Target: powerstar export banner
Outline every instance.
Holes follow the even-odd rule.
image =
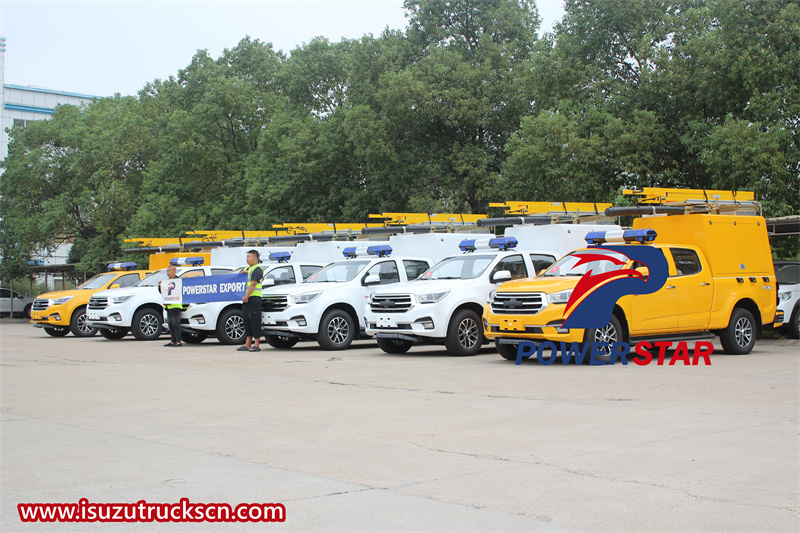
[[[170,279],[161,282],[161,296],[164,304],[186,304],[241,300],[246,293],[247,277],[246,273]]]

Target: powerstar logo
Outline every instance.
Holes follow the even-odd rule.
[[[168,285],[167,292],[167,296],[171,296],[173,291],[175,287],[175,283],[174,282],[170,282]]]
[[[669,274],[669,266],[662,250],[649,246],[629,244],[623,245],[590,246],[585,250],[574,252],[571,256],[579,258],[569,270],[580,272],[588,263],[592,266],[581,278],[568,299],[563,315],[565,320],[561,328],[602,330],[609,327],[615,303],[622,297],[628,295],[643,295],[655,293],[663,287]],[[625,341],[575,343],[568,347],[565,342],[560,343],[561,364],[568,364],[573,357],[578,365],[586,361],[593,365],[615,364],[618,359],[627,366],[627,356],[631,351],[631,345]],[[534,342],[522,341],[517,346],[516,364],[534,355],[540,364],[551,365],[555,360],[558,349],[554,342],[546,341],[537,346]],[[711,364],[708,356],[713,352],[713,344],[709,342],[697,342],[690,358],[687,342],[679,342],[668,364],[673,366],[677,361],[687,365],[697,365],[701,358],[707,366]],[[657,365],[664,364],[667,349],[671,348],[672,342],[639,342],[635,347],[633,362],[640,366],[650,364],[654,359],[650,349],[658,348]],[[654,230],[633,230],[624,232],[621,240],[645,242],[656,238]],[[605,235],[590,237],[591,233],[586,240],[591,242],[604,241]],[[636,269],[623,267],[630,261],[635,261]],[[549,350],[552,355],[548,358],[544,357],[544,350]]]

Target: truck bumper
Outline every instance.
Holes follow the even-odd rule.
[[[447,337],[447,319],[431,312],[435,310],[429,306],[416,306],[403,313],[375,313],[371,311],[367,311],[364,316],[366,327],[366,334],[380,337],[383,333],[401,334],[412,338],[430,342],[433,339]]]

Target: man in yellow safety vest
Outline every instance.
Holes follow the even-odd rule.
[[[248,266],[247,271],[247,284],[245,296],[242,298],[243,304],[243,315],[246,340],[244,345],[236,349],[239,351],[245,351],[256,352],[260,351],[261,324],[262,290],[261,282],[263,275],[263,270],[259,265],[260,259],[258,250],[252,249],[247,252],[246,259]]]

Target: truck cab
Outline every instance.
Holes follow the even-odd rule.
[[[184,341],[192,343],[202,342],[213,332],[221,344],[242,344],[245,340],[244,320],[242,312],[242,301],[213,302],[191,304],[182,312],[181,321]],[[261,265],[263,269],[262,287],[270,287],[290,285],[303,281],[322,268],[323,264],[306,261],[291,262],[291,252],[274,252],[269,254],[270,263]],[[237,269],[231,273],[237,273],[243,269]]]
[[[74,289],[42,294],[35,299],[31,308],[31,322],[35,327],[42,328],[49,335],[55,337],[62,337],[71,332],[75,337],[86,337],[95,335],[98,330],[89,323],[87,312],[87,305],[92,297],[99,292],[110,289],[131,287],[140,281],[152,271],[146,270],[136,270],[136,263],[132,262],[125,263],[112,263],[108,265],[108,272],[96,275]]]
[[[756,216],[687,214],[636,218],[632,230],[611,235],[590,234],[586,240],[597,247],[577,250],[562,258],[536,279],[507,282],[501,285],[484,309],[483,322],[486,337],[495,341],[499,352],[505,359],[515,359],[519,341],[586,342],[633,342],[669,339],[700,339],[719,335],[725,353],[741,354],[750,353],[764,326],[774,323],[776,313],[777,287],[764,219]],[[665,285],[654,293],[622,296],[615,303],[607,326],[587,330],[564,328],[565,312],[572,293],[583,276],[600,274],[613,270],[635,270],[646,279],[648,270],[620,253],[617,261],[599,260],[586,262],[580,256],[601,250],[604,243],[619,243],[625,246],[649,246],[663,253],[669,270]]]
[[[159,282],[167,279],[166,269],[161,269],[144,278],[133,286],[129,287],[97,292],[89,301],[87,310],[88,322],[92,327],[98,329],[105,338],[115,340],[121,339],[130,331],[137,340],[156,340],[163,331],[163,313],[162,298],[159,292]],[[205,276],[230,273],[234,268],[219,266],[202,266],[203,258],[182,258],[170,260],[177,268],[176,277],[184,277]]]
[[[366,330],[363,316],[364,304],[371,294],[383,286],[415,278],[431,266],[430,259],[413,257],[391,258],[391,246],[385,245],[348,247],[343,250],[344,260],[330,263],[302,283],[268,288],[262,291],[262,329],[268,343],[275,348],[289,348],[302,339],[315,339],[324,349],[333,350],[345,349]]]

